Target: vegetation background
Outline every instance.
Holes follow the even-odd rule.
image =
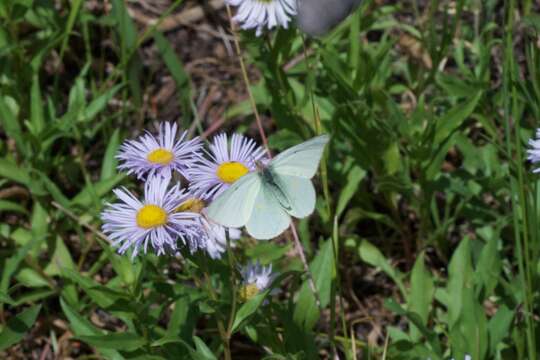
[[[348,20],[323,39],[307,39],[296,29],[274,31],[257,38],[251,33],[231,31],[223,1],[117,0],[2,0],[0,12],[0,357],[10,359],[213,359],[221,357],[239,359],[464,359],[538,359],[538,311],[540,186],[525,160],[527,143],[540,119],[540,16],[533,0],[415,0],[407,1],[366,0]],[[238,131],[260,140],[235,47],[238,39],[252,93],[274,152],[323,132],[333,136],[316,182],[320,194],[315,216],[297,223],[320,297],[319,309],[288,235],[266,243],[243,238],[234,250],[233,262],[243,264],[252,259],[271,264],[281,275],[274,284],[279,294],[262,293],[244,304],[236,304],[235,268],[225,259],[212,262],[199,254],[176,257],[146,255],[134,261],[118,255],[99,234],[99,215],[105,202],[113,200],[111,189],[121,184],[137,190],[137,183],[117,171],[114,156],[120,143],[167,119],[206,139],[222,131]]]

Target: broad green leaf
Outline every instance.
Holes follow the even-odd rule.
[[[366,240],[362,240],[359,249],[359,254],[361,259],[365,262],[371,265],[379,268],[395,282],[404,296],[407,294],[405,287],[402,280],[404,275],[396,269],[394,269],[378,248],[373,245]]]
[[[7,294],[3,292],[0,291],[0,303],[5,303],[9,305],[13,305],[14,304],[14,300]]]
[[[352,198],[357,193],[359,185],[366,175],[366,171],[361,168],[357,166],[353,166],[347,174],[347,177],[344,188],[341,191],[338,201],[336,211],[336,216],[339,218]]]
[[[457,323],[462,311],[464,298],[465,288],[472,286],[472,268],[470,256],[470,243],[468,238],[464,238],[460,243],[458,247],[455,251],[451,259],[448,270],[449,274],[447,289],[450,299],[448,306],[448,322],[450,329]]]
[[[9,103],[16,103],[11,97],[5,96],[2,98],[0,98],[0,123],[6,134],[15,141],[18,149],[23,155],[28,155],[27,143],[25,143],[21,127],[18,119],[16,115],[10,107]],[[0,176],[1,175],[2,170],[0,170]],[[9,176],[5,176],[9,178]]]
[[[123,180],[125,179],[126,175],[121,173],[112,177],[84,187],[71,201],[72,205],[78,206],[86,208],[92,205],[92,202],[97,201],[101,202],[99,199],[107,194],[116,186]]]
[[[320,300],[320,304],[322,308],[326,307],[330,301],[331,285],[335,278],[334,256],[331,239],[323,243],[314,259],[309,266],[310,271],[311,271]],[[306,277],[299,292],[294,312],[294,322],[305,331],[310,331],[316,323],[320,315],[319,309],[308,279]]]
[[[465,120],[469,117],[476,107],[482,96],[482,92],[478,92],[470,97],[465,103],[457,105],[440,118],[437,120],[434,141],[435,146],[440,144],[451,135],[451,133],[461,126]]]
[[[424,253],[421,253],[418,257],[412,270],[411,277],[411,283],[410,294],[407,299],[408,306],[408,310],[419,315],[423,325],[427,324],[429,312],[433,298],[434,290],[434,285],[432,277],[430,273],[426,268],[424,262]],[[415,327],[411,327],[411,338],[416,341],[420,340],[421,332]]]
[[[111,333],[104,335],[80,335],[76,337],[80,340],[98,348],[108,349],[115,350],[121,349],[123,351],[133,351],[143,347],[146,343],[145,339],[133,333],[124,332],[126,333]]]
[[[254,314],[274,288],[279,287],[285,278],[291,276],[299,275],[299,273],[295,271],[291,271],[281,274],[275,278],[269,288],[250,299],[241,306],[236,313],[232,329],[233,329],[233,332],[237,331],[242,323],[246,321],[252,314]]]
[[[44,269],[44,273],[50,276],[61,275],[62,269],[66,268],[74,270],[77,269],[72,259],[69,251],[61,237],[57,235],[55,238],[55,242],[52,248],[55,251],[51,254],[49,254],[50,261]]]
[[[44,106],[42,99],[39,78],[37,74],[34,74],[32,81],[31,91],[30,114],[30,124],[31,122],[33,132],[37,137],[44,130],[45,126],[44,114],[43,110]]]
[[[16,212],[27,215],[28,214],[28,210],[24,207],[17,203],[11,202],[13,201],[4,200],[0,200],[0,213],[3,212]]]
[[[203,358],[205,359],[212,360],[217,360],[217,359],[213,353],[203,341],[199,337],[195,336],[194,335],[193,340],[195,344],[197,353]]]
[[[102,181],[110,178],[117,174],[116,168],[118,162],[116,156],[119,146],[120,139],[119,138],[119,129],[116,129],[111,136],[106,149],[103,159],[101,168],[100,179]]]
[[[185,72],[183,64],[176,54],[173,48],[165,37],[161,33],[157,32],[154,35],[157,47],[163,59],[175,82],[176,83],[177,91],[182,109],[183,114],[191,114],[191,98],[192,96],[190,79],[187,73]]]
[[[5,178],[21,184],[26,185],[30,184],[31,180],[30,175],[26,170],[26,169],[6,159],[0,159],[0,178]]]
[[[125,294],[119,291],[111,289],[96,282],[92,279],[81,275],[79,273],[68,268],[63,268],[61,270],[64,278],[72,280],[75,284],[79,285],[98,306],[107,309],[118,301],[123,300],[129,300],[129,297]]]
[[[6,324],[6,325],[0,332],[0,351],[1,351],[22,340],[26,334],[31,329],[41,309],[41,305],[34,305],[9,319]]]
[[[80,121],[86,122],[94,120],[97,114],[104,110],[109,102],[123,86],[122,83],[114,86],[110,89],[96,98],[91,101],[85,108],[81,115]]]

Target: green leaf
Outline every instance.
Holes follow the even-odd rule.
[[[366,171],[361,168],[357,166],[353,166],[347,175],[347,179],[344,187],[340,194],[337,205],[336,212],[336,216],[339,218],[354,195],[357,193],[359,185],[366,175]]]
[[[117,92],[122,88],[123,84],[119,84],[114,86],[110,89],[96,98],[91,101],[82,113],[80,121],[87,122],[93,120],[97,114],[104,110],[107,105]]]
[[[451,259],[448,270],[449,274],[447,289],[450,299],[448,306],[448,324],[451,329],[457,322],[461,314],[463,306],[465,289],[472,286],[471,280],[472,276],[472,268],[470,256],[470,243],[468,238],[464,238],[460,243],[458,247],[455,251]]]
[[[145,339],[133,333],[124,332],[126,333],[112,333],[104,335],[81,335],[77,336],[78,339],[91,345],[99,348],[116,350],[120,349],[123,351],[133,351],[143,347],[146,343]]]
[[[0,177],[8,179],[21,184],[26,185],[30,184],[31,180],[30,176],[26,169],[6,159],[0,159]]]
[[[424,252],[417,259],[411,273],[411,284],[410,295],[407,300],[408,304],[408,310],[417,313],[421,320],[423,325],[427,324],[430,307],[433,299],[434,291],[434,285],[432,277],[428,270],[426,268],[424,262]],[[411,338],[416,341],[420,340],[421,333],[417,327],[411,327]]]
[[[155,32],[154,37],[158,49],[176,84],[178,94],[183,114],[191,114],[191,109],[192,95],[190,79],[184,68],[183,64],[175,53],[173,48],[165,37],[160,32]]]
[[[16,212],[27,215],[28,214],[28,210],[24,207],[19,204],[6,200],[0,200],[0,212]]]
[[[216,360],[218,360],[217,359],[213,353],[207,346],[199,337],[195,336],[193,338],[196,347],[196,351],[201,357],[201,359]]]
[[[22,340],[26,334],[32,327],[41,309],[41,305],[34,305],[8,320],[5,327],[0,333],[0,351],[1,351]]]
[[[62,268],[62,276],[67,279],[69,279],[80,286],[97,305],[106,309],[110,307],[118,301],[123,300],[129,300],[129,297],[125,294],[119,291],[111,289],[96,282],[92,279],[81,275],[76,271],[66,268]]]
[[[67,318],[70,326],[73,332],[76,336],[87,335],[100,335],[104,333],[97,328],[89,321],[80,315],[77,311],[72,308],[65,302],[63,298],[60,298],[60,303],[62,310]]]
[[[71,200],[71,204],[85,208],[91,206],[93,201],[97,201],[101,203],[101,198],[107,194],[117,185],[123,180],[125,179],[126,175],[121,173],[114,176],[96,183],[87,185]]]
[[[118,162],[116,158],[116,154],[119,147],[120,140],[119,137],[119,129],[116,129],[111,136],[109,141],[103,158],[100,177],[101,180],[105,180],[110,178],[117,174],[116,169]]]
[[[404,275],[398,270],[394,269],[378,248],[373,245],[366,240],[362,240],[359,249],[359,254],[362,260],[371,265],[379,268],[391,278],[398,286],[404,297],[407,293],[405,287],[402,280]]]
[[[7,294],[3,292],[0,291],[0,303],[5,303],[11,305],[15,304],[14,303],[14,300]]]
[[[32,126],[33,133],[37,136],[43,131],[45,127],[45,123],[43,109],[44,107],[42,99],[40,87],[39,78],[37,74],[34,74],[32,81],[31,91],[30,114],[30,122]]]
[[[17,147],[22,154],[27,155],[27,144],[24,142],[22,130],[20,126],[19,121],[13,111],[10,107],[7,102],[10,101],[15,105],[15,101],[11,98],[7,96],[0,98],[0,122],[6,134],[15,141]]]
[[[56,240],[51,250],[55,251],[51,254],[49,254],[50,261],[44,269],[44,273],[50,276],[61,275],[62,269],[66,268],[74,270],[77,269],[72,259],[69,251],[61,237],[57,235],[55,238]]]
[[[433,141],[435,145],[439,145],[446,139],[458,128],[462,125],[465,120],[472,114],[482,96],[482,92],[478,92],[470,97],[465,103],[457,105],[440,118],[437,120],[434,141]]]
[[[331,240],[327,240],[320,248],[316,256],[311,263],[309,267],[314,279],[315,285],[320,297],[320,304],[322,308],[326,307],[330,301],[331,286],[332,282],[335,277],[334,257]],[[295,323],[300,327],[306,331],[310,331],[316,323],[320,315],[315,298],[308,279],[306,279],[300,289],[293,316]]]
[[[232,329],[233,329],[233,333],[237,331],[242,324],[253,314],[254,314],[274,288],[279,287],[285,278],[292,275],[295,276],[299,275],[301,273],[294,271],[290,271],[285,273],[281,274],[274,279],[270,287],[264,291],[258,294],[244,303],[239,309],[235,315],[235,317]]]

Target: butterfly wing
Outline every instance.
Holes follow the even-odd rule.
[[[266,182],[262,181],[260,190],[257,195],[252,211],[246,226],[247,231],[254,239],[265,240],[276,237],[286,230],[289,225],[291,220],[290,217],[284,209],[271,187],[272,185]]]
[[[261,189],[261,181],[260,176],[256,171],[243,176],[235,182],[226,190],[213,200],[208,209],[208,215],[210,219],[219,224],[228,227],[242,227],[247,223],[253,210],[256,199]]]
[[[276,183],[287,200],[286,201],[288,206],[284,206],[284,209],[291,215],[297,218],[302,218],[306,217],[312,213],[315,207],[316,195],[314,187],[310,179],[308,179],[296,176],[284,175],[272,173]]]
[[[297,21],[300,29],[311,36],[322,36],[328,32],[342,21],[355,10],[361,0],[298,0],[297,4],[298,10]]]
[[[280,175],[286,175],[300,177],[307,179],[311,179],[317,170],[325,146],[329,140],[329,135],[322,135],[292,147],[284,151],[278,155],[270,162],[269,167],[271,171]]]

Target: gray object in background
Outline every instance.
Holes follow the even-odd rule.
[[[297,21],[299,29],[312,36],[320,36],[325,34],[336,26],[355,10],[358,5],[360,4],[361,0],[297,0]]]

